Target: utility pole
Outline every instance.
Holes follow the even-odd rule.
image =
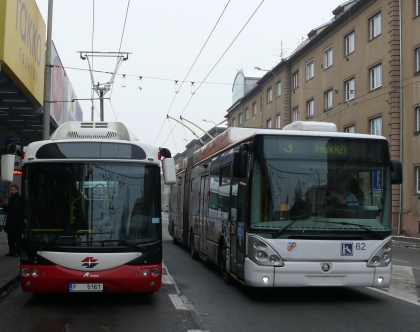
[[[111,88],[114,82],[115,77],[122,62],[127,60],[129,52],[105,52],[83,51],[79,51],[81,60],[88,60],[89,71],[91,75],[92,89],[96,92],[99,97],[100,101],[100,121],[104,121],[104,107],[103,100],[105,95]],[[112,57],[117,58],[117,63],[111,78],[109,82],[103,83],[98,82],[95,86],[91,65],[88,57],[95,57],[93,56],[102,57]],[[93,121],[93,108],[92,106],[91,121]]]
[[[46,61],[44,79],[44,92],[43,115],[43,131],[42,140],[48,140],[50,133],[50,118],[51,96],[51,65],[52,67],[51,58],[52,29],[53,4],[53,0],[49,0],[48,5],[47,35],[46,46]]]

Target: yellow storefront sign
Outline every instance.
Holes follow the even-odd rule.
[[[0,52],[1,70],[5,72],[29,98],[32,102],[39,106],[43,104],[44,86],[45,52],[46,25],[36,4],[35,0],[0,0]]]

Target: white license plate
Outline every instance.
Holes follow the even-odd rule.
[[[103,284],[101,283],[89,283],[87,284],[69,284],[69,292],[102,292],[103,290]]]

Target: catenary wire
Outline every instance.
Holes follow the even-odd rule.
[[[250,17],[246,22],[245,24],[233,40],[219,59],[209,72],[202,81],[195,91],[195,93],[196,93],[203,83],[212,72],[233,44],[239,36],[250,21],[261,6],[265,0],[262,0],[261,2]],[[182,115],[185,111],[191,100],[194,95],[192,94],[183,110],[180,115]],[[168,139],[171,134],[172,136],[173,128],[172,130],[162,145],[164,145]],[[176,125],[175,123],[174,127],[174,129]],[[155,142],[158,139],[156,138]]]

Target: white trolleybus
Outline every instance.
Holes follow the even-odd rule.
[[[156,292],[161,287],[162,252],[161,187],[160,163],[166,184],[175,183],[175,168],[169,150],[157,148],[149,144],[138,141],[121,122],[65,122],[51,135],[50,139],[29,144],[24,154],[21,192],[24,218],[23,225],[24,233],[21,256],[20,277],[22,290],[29,292]],[[5,158],[2,162],[2,178],[7,176],[7,162]]]
[[[295,122],[280,130],[241,128],[230,128],[176,166],[177,183],[171,187],[168,229],[173,238],[173,242],[188,246],[193,259],[200,258],[218,264],[226,283],[233,279],[252,287],[328,286],[361,286],[384,287],[390,284],[391,268],[391,185],[402,183],[401,162],[390,161],[388,141],[381,136],[342,133],[336,132],[335,124],[320,122]]]

